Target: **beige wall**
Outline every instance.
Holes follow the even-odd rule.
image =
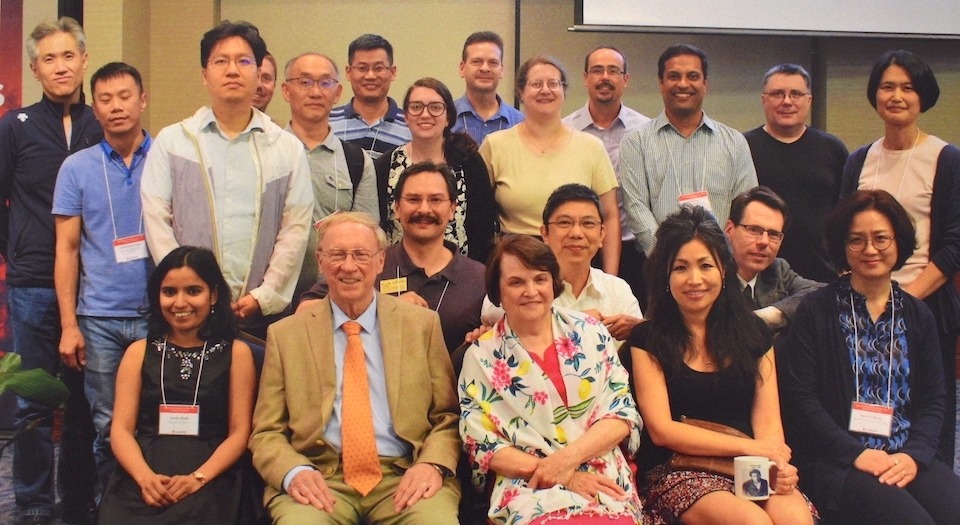
[[[257,25],[281,65],[293,56],[309,49],[329,54],[343,67],[348,43],[362,32],[383,34],[394,45],[398,76],[390,95],[400,99],[408,85],[421,76],[434,76],[447,83],[456,97],[462,93],[462,82],[457,71],[463,39],[474,30],[491,29],[500,33],[507,43],[505,60],[508,71],[499,91],[508,101],[513,102],[514,38],[514,0],[417,0],[87,0],[88,40],[109,42],[107,47],[146,71],[150,101],[148,109],[152,132],[183,118],[206,102],[198,60],[200,36],[219,19],[248,20]],[[704,48],[710,56],[709,89],[704,108],[712,117],[744,131],[763,123],[759,100],[760,78],[770,66],[787,60],[811,68],[815,45],[825,66],[827,93],[815,93],[815,103],[826,104],[826,129],[842,138],[851,149],[880,136],[883,127],[865,98],[866,79],[873,60],[888,48],[911,48],[929,61],[937,74],[942,91],[938,105],[920,120],[924,129],[958,145],[960,139],[960,63],[960,46],[957,41],[827,38],[673,34],[618,34],[567,31],[573,25],[574,3],[567,0],[536,0],[521,3],[520,53],[524,59],[538,53],[551,53],[567,65],[571,76],[565,112],[572,111],[586,102],[581,73],[584,54],[601,42],[620,47],[628,57],[631,76],[625,102],[651,117],[662,109],[656,78],[656,60],[662,50],[674,42],[688,42]],[[285,122],[290,114],[278,90],[268,111],[277,121]],[[111,18],[123,18],[123,37],[117,39],[115,25]],[[124,14],[120,17],[98,4],[119,6]],[[340,103],[350,100],[349,82],[342,78],[346,86]],[[91,64],[106,62],[91,52]],[[143,68],[144,55],[149,57],[149,67]],[[25,85],[36,85],[30,77]]]
[[[46,19],[55,19],[57,15],[57,0],[34,0],[23,2],[23,37],[21,41],[25,42],[29,35],[37,24]],[[24,46],[22,62],[23,66],[22,83],[22,106],[32,105],[42,97],[42,89],[34,77],[30,68],[30,61]]]

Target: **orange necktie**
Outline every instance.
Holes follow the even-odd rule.
[[[342,457],[345,482],[365,497],[379,482],[382,478],[373,423],[373,416],[370,399],[363,344],[360,335],[361,326],[358,322],[348,321],[341,326],[347,337],[347,347],[344,359],[341,414],[342,420]]]

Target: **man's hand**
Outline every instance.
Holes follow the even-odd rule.
[[[286,492],[298,503],[306,505],[310,505],[322,511],[328,512],[332,512],[335,502],[333,494],[326,483],[321,473],[313,469],[298,472],[290,482]]]
[[[411,291],[408,291],[396,297],[401,300],[412,304],[420,307],[429,308],[428,302],[415,292]]]
[[[59,351],[61,359],[65,366],[78,371],[86,364],[85,347],[85,342],[82,334],[78,326],[74,325],[62,330],[59,346]]]
[[[443,485],[443,479],[438,470],[434,465],[427,463],[417,463],[408,469],[401,479],[394,497],[394,504],[395,512],[400,512],[411,507],[421,499],[428,499],[437,493]]]
[[[234,312],[237,317],[242,320],[248,319],[254,316],[260,312],[260,306],[258,302],[251,294],[247,294],[231,305]]]
[[[465,334],[464,343],[472,343],[478,340],[481,336],[492,328],[492,326],[486,325],[481,325],[481,326]]]
[[[622,341],[626,340],[634,327],[642,321],[642,319],[625,314],[618,314],[616,315],[603,316],[601,320],[615,340]]]

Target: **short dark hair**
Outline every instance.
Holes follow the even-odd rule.
[[[783,217],[783,229],[786,230],[790,216],[788,206],[784,200],[770,188],[760,185],[739,194],[732,200],[729,214],[729,218],[734,225],[739,225],[748,204],[756,201],[780,213]]]
[[[627,59],[623,52],[613,46],[609,45],[601,45],[596,47],[587,54],[584,60],[584,72],[588,72],[590,57],[597,51],[605,49],[611,50],[619,54],[623,62],[623,73],[627,73]]]
[[[206,68],[208,62],[213,49],[221,40],[236,36],[246,41],[253,53],[257,67],[260,67],[267,52],[267,47],[256,26],[245,21],[232,22],[225,20],[202,36],[200,51],[201,67]]]
[[[492,31],[477,31],[468,36],[464,43],[462,53],[462,61],[467,61],[467,50],[468,46],[479,43],[493,43],[499,48],[501,56],[501,61],[503,60],[504,48],[504,42],[500,35]]]
[[[348,47],[348,65],[352,65],[354,56],[357,51],[367,51],[379,49],[383,49],[386,53],[388,57],[389,65],[393,65],[394,58],[392,45],[386,39],[381,36],[373,34],[365,34],[358,37],[351,42]]]
[[[140,93],[144,93],[141,74],[136,68],[123,62],[110,62],[99,68],[90,78],[91,93],[95,95],[96,91],[96,85],[98,82],[108,80],[126,75],[133,78],[138,88]]]
[[[823,229],[828,254],[836,268],[842,271],[850,270],[850,266],[847,260],[847,251],[846,247],[851,225],[856,215],[865,211],[874,210],[885,216],[890,222],[893,228],[898,255],[894,270],[899,270],[913,253],[917,246],[916,229],[910,216],[896,199],[885,190],[858,190],[840,201],[837,207],[828,214],[824,222]]]
[[[456,124],[457,112],[454,100],[450,91],[440,80],[430,77],[424,77],[414,82],[408,89],[405,94],[403,101],[403,107],[405,112],[412,92],[415,87],[421,87],[434,90],[443,99],[446,109],[446,124],[444,128],[444,136],[449,135],[451,129]]]
[[[516,74],[516,85],[515,87],[518,98],[519,97],[527,82],[529,70],[536,65],[549,65],[554,67],[559,70],[561,77],[561,82],[565,93],[568,87],[568,77],[566,69],[560,61],[553,57],[545,55],[538,55],[527,60],[521,65]]]
[[[455,176],[451,168],[446,163],[436,163],[430,160],[416,163],[404,169],[398,178],[393,191],[392,197],[395,203],[402,196],[404,185],[409,177],[423,173],[438,173],[443,177],[446,184],[449,198],[455,203],[457,193]]]
[[[707,79],[708,73],[708,59],[706,53],[701,49],[695,46],[681,43],[682,44],[675,44],[667,48],[660,56],[658,60],[658,78],[662,81],[665,70],[665,65],[667,61],[677,56],[686,55],[690,55],[697,56],[701,62],[703,77]]]
[[[172,270],[185,267],[192,269],[206,284],[211,292],[217,293],[217,300],[211,312],[198,332],[201,338],[218,341],[235,339],[239,332],[231,304],[231,291],[223,276],[214,254],[209,249],[190,246],[181,246],[170,252],[157,266],[148,279],[147,288],[149,307],[148,327],[151,334],[158,336],[168,333],[171,327],[164,317],[159,301],[161,285],[167,274]]]
[[[877,106],[876,95],[883,73],[892,65],[897,65],[903,68],[909,76],[912,84],[921,101],[921,112],[925,112],[936,104],[940,94],[940,88],[933,72],[929,65],[917,55],[907,50],[886,51],[874,64],[869,77],[867,89],[867,98],[875,110]]]
[[[765,73],[762,80],[762,87],[764,89],[770,77],[777,74],[790,75],[798,75],[802,77],[805,82],[807,88],[810,89],[811,85],[811,78],[808,72],[800,65],[789,63],[784,63],[773,66]]]
[[[502,259],[506,255],[511,255],[517,258],[528,268],[547,272],[551,275],[554,297],[555,298],[561,294],[564,288],[560,273],[560,267],[555,255],[549,247],[538,239],[532,236],[521,234],[510,234],[503,237],[496,246],[487,264],[485,275],[485,280],[488,297],[495,306],[501,306],[500,284]]]
[[[598,194],[592,189],[584,185],[576,183],[571,183],[560,186],[551,193],[547,201],[542,214],[543,225],[549,227],[548,222],[558,208],[563,204],[570,202],[587,202],[595,205],[598,213],[601,218],[603,217],[602,207]]]

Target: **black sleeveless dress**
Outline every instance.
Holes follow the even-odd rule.
[[[164,343],[164,337],[150,336],[147,343],[141,374],[142,383],[136,431],[136,438],[148,465],[157,473],[168,475],[191,474],[210,457],[228,435],[230,371],[232,358],[232,341],[209,342],[207,347],[183,348]],[[193,523],[235,525],[238,521],[243,482],[241,467],[235,465],[219,476],[210,480],[197,492],[166,508],[151,507],[143,501],[139,485],[118,465],[103,495],[99,517],[100,525],[169,524],[189,524]],[[163,386],[167,404],[192,405],[199,375],[200,379],[197,402],[200,407],[199,436],[158,435],[159,406],[162,402],[161,387],[161,359],[163,363]]]

